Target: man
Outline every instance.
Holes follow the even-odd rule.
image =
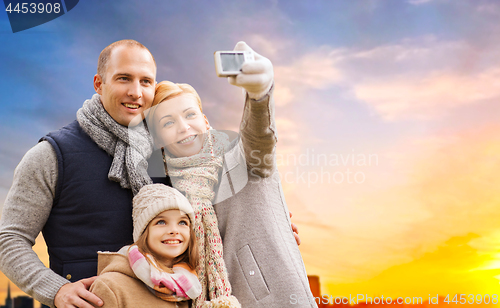
[[[96,250],[116,250],[124,245],[132,243],[131,191],[122,186],[133,188],[137,183],[123,183],[123,179],[131,170],[121,168],[120,160],[131,161],[125,154],[127,146],[122,135],[133,118],[151,106],[155,91],[156,69],[155,61],[148,49],[136,41],[125,40],[113,43],[102,51],[98,63],[98,71],[94,78],[94,89],[100,95],[94,95],[93,99],[86,102],[78,114],[78,120],[63,128],[44,137],[42,141],[28,151],[16,169],[12,185],[5,202],[0,224],[0,266],[2,271],[24,291],[42,303],[51,306],[92,308],[88,302],[101,307],[102,301],[87,290],[95,278],[79,279],[95,276],[97,271],[97,259]],[[49,252],[51,269],[46,269],[31,248],[40,231],[43,231]],[[118,171],[113,174],[119,182],[110,181],[111,171],[115,166]],[[106,144],[115,146],[117,152],[113,154]],[[101,119],[95,119],[93,113],[100,113]],[[98,104],[86,106],[95,100]]]
[[[44,304],[60,308],[67,307],[89,308],[102,305],[102,301],[88,291],[97,271],[97,250],[116,251],[123,246],[132,243],[132,224],[131,205],[132,193],[151,181],[137,166],[142,166],[150,153],[149,144],[130,146],[128,142],[127,127],[134,118],[151,106],[155,90],[156,66],[155,60],[147,48],[134,40],[122,40],[109,45],[100,54],[97,73],[94,77],[94,87],[97,94],[87,101],[78,112],[76,121],[42,138],[41,142],[28,151],[15,170],[12,186],[5,201],[0,224],[0,270],[25,292]],[[232,81],[236,85],[241,86],[251,93],[267,93],[272,83],[272,73],[257,66],[257,71],[248,72],[248,78]],[[31,248],[41,230],[48,247],[51,269],[46,269]]]

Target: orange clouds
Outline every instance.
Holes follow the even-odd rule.
[[[425,253],[420,257],[410,262],[392,267],[382,272],[378,275],[368,280],[354,284],[331,284],[329,288],[333,294],[360,294],[394,296],[419,296],[427,300],[429,294],[443,296],[457,294],[491,294],[498,294],[498,280],[493,277],[500,274],[500,269],[496,269],[477,271],[470,271],[470,268],[481,264],[490,259],[490,256],[482,255],[475,249],[469,245],[470,241],[479,236],[471,233],[464,236],[452,237],[433,251]]]
[[[456,108],[462,105],[482,103],[487,100],[500,100],[500,67],[488,69],[473,75],[445,72],[432,72],[422,76],[398,76],[359,84],[353,88],[357,98],[371,105],[385,120],[401,120],[401,118],[417,118],[424,119],[433,118],[443,115],[447,110]]]
[[[290,208],[294,212],[303,236],[303,255],[309,273],[320,275],[326,293],[343,295],[354,292],[399,295],[443,294],[453,292],[490,292],[499,285],[495,276],[500,275],[500,258],[498,251],[500,224],[500,194],[498,190],[500,183],[500,126],[481,126],[472,130],[438,132],[420,139],[410,139],[381,153],[379,169],[363,169],[367,174],[367,182],[362,185],[317,185],[309,189],[304,188],[286,191]],[[391,169],[390,176],[383,178],[380,172]],[[317,228],[323,224],[330,228]],[[302,212],[307,219],[301,219]]]

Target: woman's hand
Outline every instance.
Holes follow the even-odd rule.
[[[254,55],[254,61],[250,62],[245,62],[242,66],[241,73],[235,76],[228,77],[228,82],[233,85],[241,87],[245,89],[251,99],[259,100],[268,93],[273,83],[273,76],[274,78],[273,67],[271,61],[257,53],[244,42],[240,41],[235,45],[234,51],[251,51]]]
[[[298,228],[294,223],[291,223],[291,227],[293,232],[294,237],[298,246],[299,244],[300,246],[301,242],[300,238],[298,234],[299,233]],[[292,212],[289,212],[289,215],[291,219],[292,217]]]

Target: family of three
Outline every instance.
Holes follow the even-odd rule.
[[[213,130],[203,112],[200,97],[190,85],[167,82],[156,83],[156,63],[148,49],[136,41],[124,40],[111,44],[101,52],[94,81],[95,95],[83,103],[74,122],[45,136],[24,156],[14,172],[13,183],[5,201],[0,224],[0,270],[24,291],[42,303],[54,307],[289,307],[291,297],[304,299],[298,307],[315,307],[298,247],[298,238],[291,223],[277,172],[274,152],[277,139],[274,116],[272,63],[255,52],[256,61],[244,64],[241,74],[230,78],[230,83],[247,90],[239,137],[231,141],[226,134]],[[32,249],[35,239],[41,231],[48,247],[50,269],[44,266]],[[162,177],[152,177],[146,170],[154,166],[152,153],[155,147],[159,149]],[[254,51],[241,41],[234,49]]]

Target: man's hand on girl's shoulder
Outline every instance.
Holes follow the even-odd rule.
[[[92,277],[80,280],[73,283],[69,283],[62,286],[57,293],[54,299],[54,305],[58,308],[72,308],[76,307],[83,308],[92,308],[96,306],[100,307],[103,305],[103,301],[94,294],[89,291],[90,287],[97,277],[97,276]]]

